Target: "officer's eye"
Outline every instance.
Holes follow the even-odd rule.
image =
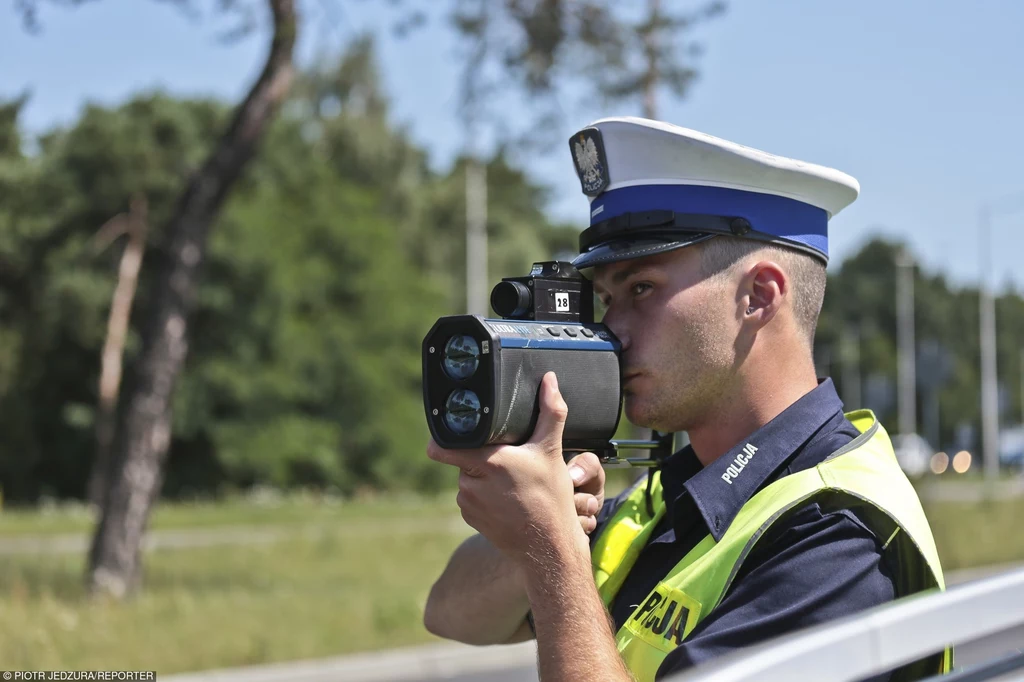
[[[652,284],[645,282],[638,282],[630,285],[630,292],[634,297],[639,296],[645,293],[653,288]]]

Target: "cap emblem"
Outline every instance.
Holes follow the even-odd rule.
[[[589,196],[597,196],[610,184],[604,147],[600,131],[596,128],[588,128],[577,133],[570,141],[571,148],[577,173],[580,179],[583,193]]]

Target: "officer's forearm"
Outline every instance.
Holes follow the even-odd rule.
[[[608,682],[630,682],[634,680],[618,652],[609,616],[594,584],[590,556],[570,542],[564,547],[555,547],[540,560],[525,569],[526,588],[532,610],[537,639],[540,679],[579,682],[597,679]]]
[[[474,535],[462,543],[453,554],[442,574],[432,587],[424,612],[424,626],[435,635],[470,644],[502,644],[528,640],[533,637],[525,618],[529,608],[522,574],[518,567],[481,535]]]

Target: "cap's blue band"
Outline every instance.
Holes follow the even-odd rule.
[[[828,215],[824,209],[785,197],[736,189],[708,186],[660,184],[631,186],[604,192],[591,203],[591,226],[626,213],[656,210],[669,210],[681,213],[719,215],[747,218],[754,231],[779,237],[811,248],[828,258],[828,242],[827,235]]]

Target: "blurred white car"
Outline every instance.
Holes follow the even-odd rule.
[[[928,441],[918,434],[913,433],[909,434],[900,434],[892,437],[892,442],[898,463],[907,475],[913,477],[920,476],[929,470],[931,459],[936,452],[931,446]]]

